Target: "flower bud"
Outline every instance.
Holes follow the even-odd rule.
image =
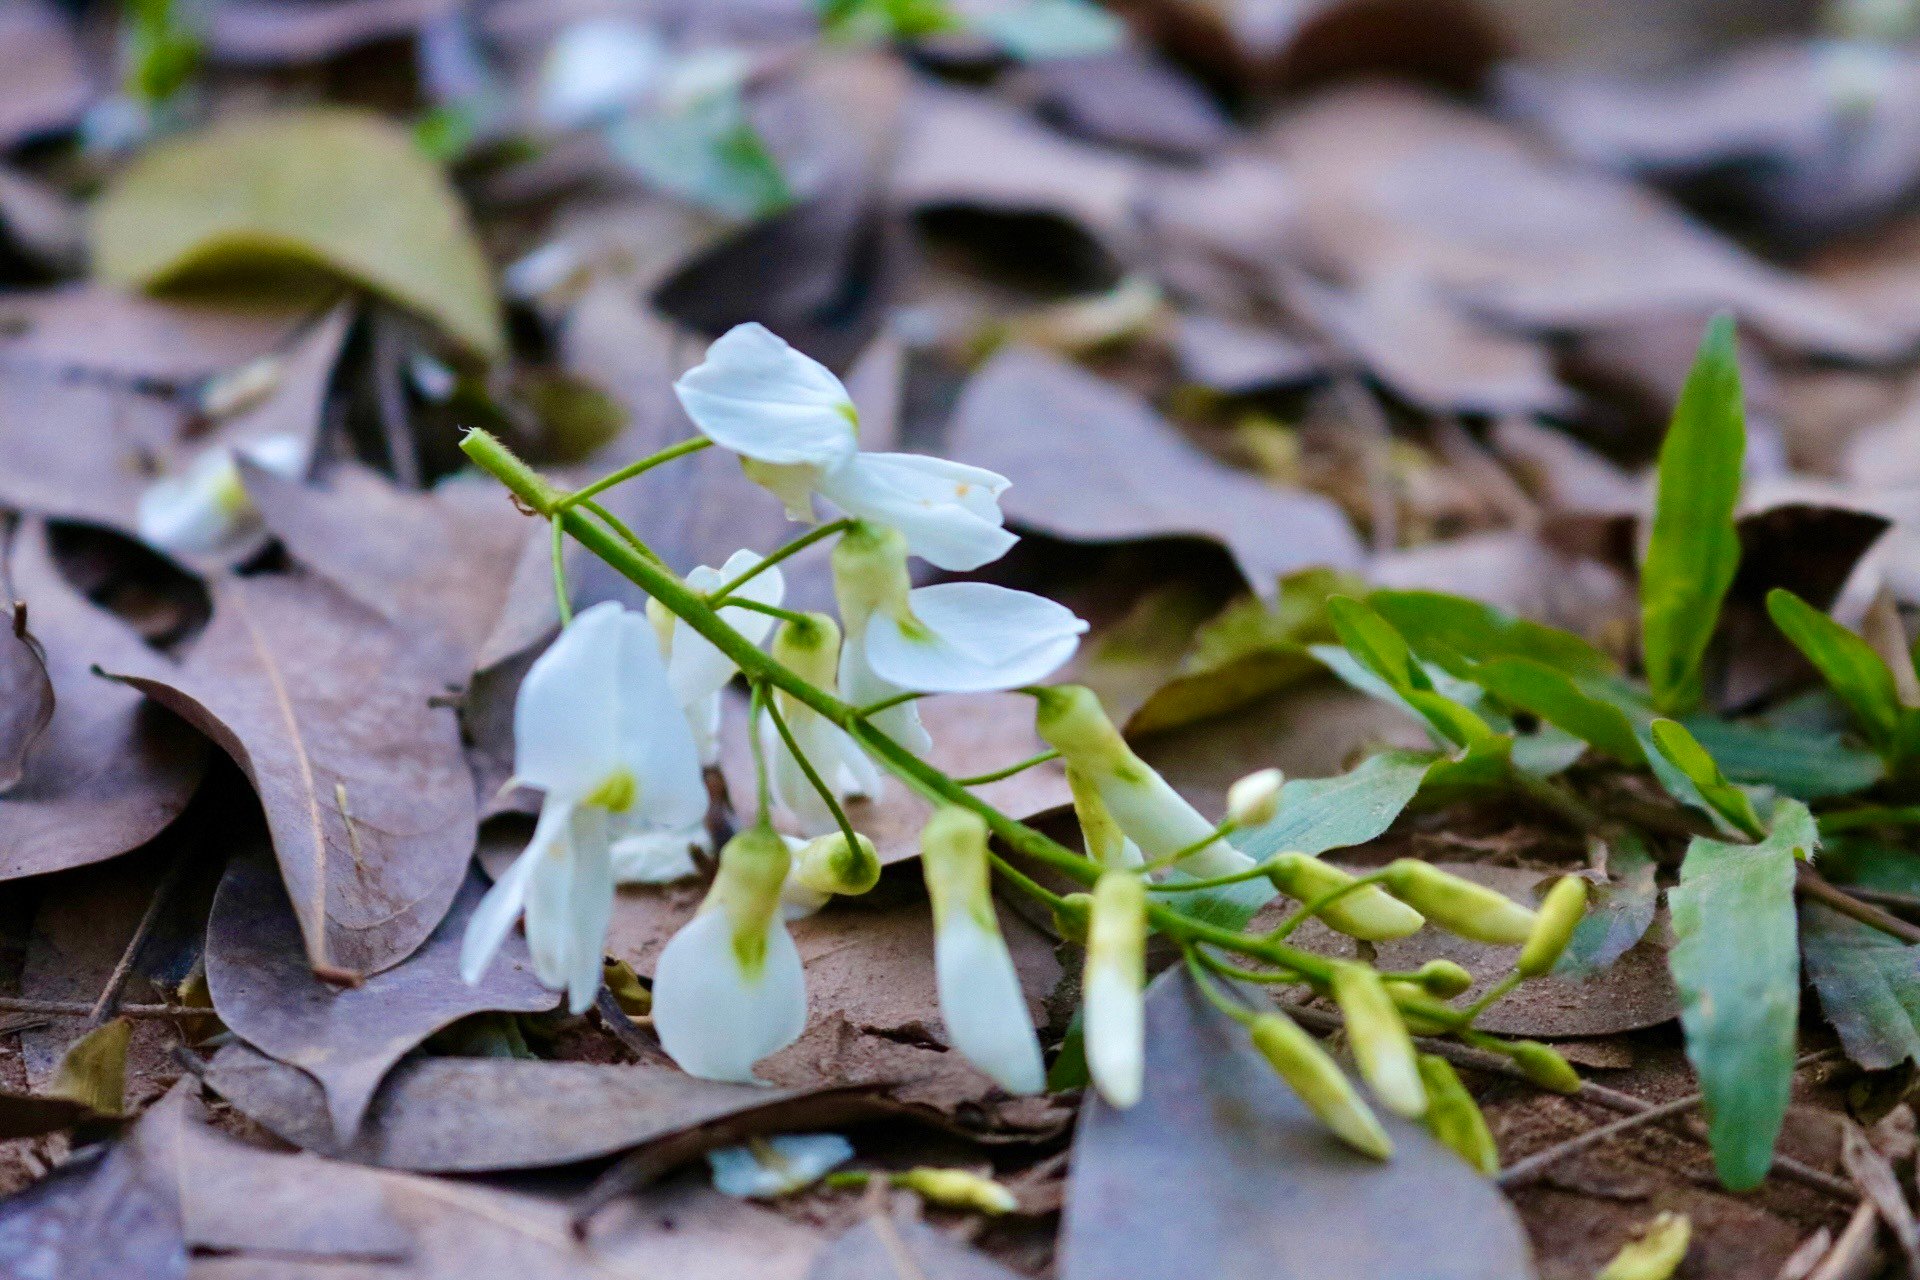
[[[1083,984],[1086,1054],[1091,1078],[1105,1100],[1115,1108],[1126,1109],[1139,1101],[1143,1087],[1145,946],[1147,922],[1146,890],[1140,877],[1128,871],[1112,870],[1104,872],[1094,887]]]
[[[1017,1199],[1006,1187],[990,1178],[961,1169],[918,1167],[891,1176],[889,1180],[893,1186],[913,1191],[929,1202],[952,1208],[973,1210],[990,1215],[1004,1214],[1017,1208]]]
[[[1278,768],[1267,768],[1242,777],[1230,786],[1227,795],[1227,818],[1237,827],[1242,828],[1261,825],[1271,821],[1279,811],[1284,775]]]
[[[1254,1047],[1328,1129],[1353,1149],[1380,1160],[1390,1159],[1393,1145],[1377,1119],[1332,1058],[1312,1036],[1283,1014],[1274,1012],[1257,1015],[1249,1029]]]
[[[1429,1099],[1426,1125],[1436,1138],[1460,1155],[1481,1174],[1492,1177],[1500,1168],[1499,1154],[1483,1114],[1449,1062],[1435,1055],[1423,1054],[1418,1057],[1419,1071]]]
[[[850,629],[858,631],[872,614],[881,612],[904,619],[910,616],[908,598],[911,587],[906,539],[897,529],[867,521],[858,521],[838,538],[831,557],[836,602]]]
[[[1550,972],[1566,948],[1585,913],[1588,891],[1587,880],[1570,875],[1561,878],[1550,889],[1537,914],[1536,924],[1517,961],[1516,970],[1522,978],[1531,979]]]
[[[1370,885],[1346,894],[1317,913],[1330,928],[1365,941],[1387,941],[1407,936],[1419,930],[1425,922],[1421,914],[1376,886]],[[1269,879],[1282,892],[1306,905],[1352,882],[1356,878],[1316,857],[1298,853],[1283,853],[1269,864]]]
[[[1493,945],[1520,945],[1532,935],[1536,913],[1498,892],[1417,859],[1402,858],[1387,867],[1385,884],[1393,895],[1412,906],[1441,927],[1464,938]]]
[[[1442,959],[1434,959],[1423,964],[1416,972],[1417,980],[1426,993],[1442,1000],[1450,999],[1469,990],[1474,984],[1474,977],[1467,969],[1453,961]]]
[[[806,613],[799,618],[783,622],[775,636],[772,648],[773,657],[803,679],[818,687],[830,690],[836,688],[841,642],[840,628],[832,617],[823,613]]]
[[[1670,1280],[1684,1259],[1690,1242],[1691,1230],[1690,1219],[1685,1215],[1662,1211],[1645,1228],[1640,1238],[1624,1246],[1598,1275],[1595,1280]]]
[[[1427,1107],[1427,1097],[1422,1084],[1410,1035],[1378,973],[1364,964],[1340,962],[1334,966],[1331,982],[1332,994],[1342,1010],[1355,1061],[1375,1096],[1389,1109],[1409,1118],[1421,1118]]]
[[[850,848],[843,832],[836,831],[809,841],[800,848],[794,858],[792,880],[809,891],[825,895],[858,896],[871,891],[878,883],[881,873],[881,864],[875,847],[867,835],[856,833],[855,842]]]
[[[781,891],[790,869],[790,855],[785,840],[764,822],[740,831],[721,849],[717,874],[699,911],[724,910],[730,924],[733,944],[741,969],[750,973],[757,971],[762,961],[768,927],[779,911]]]
[[[1056,930],[1061,938],[1084,946],[1089,938],[1093,900],[1091,894],[1084,892],[1075,892],[1065,896],[1050,909]]]
[[[1577,1093],[1582,1084],[1581,1078],[1569,1063],[1551,1047],[1537,1041],[1514,1041],[1505,1045],[1502,1051],[1508,1055],[1532,1083],[1551,1091],[1566,1094]]]
[[[1103,867],[1119,867],[1128,865],[1127,838],[1100,797],[1097,787],[1085,770],[1069,764],[1065,770],[1074,809],[1082,831],[1085,850],[1088,857]]]

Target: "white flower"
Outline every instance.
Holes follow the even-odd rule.
[[[943,569],[972,570],[1003,556],[1017,539],[1005,530],[997,499],[1010,482],[996,473],[922,455],[858,452],[858,412],[844,386],[834,374],[759,324],[742,324],[712,343],[704,362],[680,377],[674,388],[695,426],[717,443],[742,456],[750,476],[780,496],[794,519],[811,520],[814,494],[849,515],[899,528],[912,552]]]
[[[651,600],[647,608],[667,660],[668,676],[699,745],[703,764],[717,763],[723,691],[737,669],[733,661],[685,621]],[[703,564],[687,574],[686,586],[701,593],[714,591],[760,563],[761,557],[749,550],[739,550],[717,570]],[[765,613],[729,606],[718,611],[723,620],[754,645],[762,643],[776,620]],[[777,607],[784,598],[785,582],[777,566],[763,571],[740,588],[737,597]]]
[[[900,692],[982,692],[1030,685],[1050,675],[1071,657],[1088,625],[1064,607],[1036,595],[984,583],[967,582],[910,588],[903,535],[888,526],[861,521],[841,536],[833,555],[835,589],[848,634],[839,672],[842,690],[857,705],[869,705]],[[910,705],[892,710],[895,719],[876,718],[875,724],[909,749],[922,753],[931,744]]]
[[[552,42],[540,69],[536,90],[537,114],[552,129],[569,129],[603,121],[650,100],[659,88],[670,61],[669,52],[656,31],[621,17],[606,16],[579,21],[565,28]]]
[[[652,829],[685,830],[701,821],[708,805],[697,753],[668,680],[651,628],[643,616],[610,601],[581,613],[527,671],[515,703],[516,780],[547,793],[531,844],[485,896],[468,926],[460,964],[466,982],[477,983],[517,919],[523,915],[535,971],[547,985],[568,990],[571,1010],[583,1013],[597,995],[614,887],[611,847],[631,833]]]
[[[801,756],[840,802],[855,796],[878,797],[882,786],[880,771],[844,730],[805,704],[783,692],[774,693],[774,705],[800,753],[797,757],[767,715],[756,728],[769,762],[769,780],[774,796],[808,836],[824,835],[839,829],[834,813],[806,773]],[[841,641],[838,625],[825,614],[806,614],[803,620],[783,623],[773,643],[773,657],[807,681],[828,692],[834,692]]]
[[[1045,1077],[1040,1048],[1013,961],[999,929],[991,900],[985,823],[970,811],[949,807],[935,811],[922,832],[922,863],[934,914],[936,981],[939,1004],[949,1043],[982,1072],[1011,1093],[1028,1095],[1044,1090]]]
[[[1145,1026],[1143,996],[1145,971],[1146,891],[1140,877],[1128,871],[1112,870],[1103,873],[1094,887],[1083,983],[1083,1032],[1087,1064],[1094,1084],[1108,1103],[1123,1110],[1139,1102],[1143,1086]]]
[[[1236,874],[1257,864],[1222,838],[1209,838],[1217,829],[1127,745],[1090,690],[1077,686],[1054,686],[1039,691],[1036,727],[1041,737],[1062,754],[1070,769],[1090,785],[1114,822],[1151,862],[1189,851],[1168,869],[1169,879],[1209,879]],[[1238,883],[1167,896],[1188,909],[1203,908],[1241,925],[1277,893],[1272,885],[1260,877]]]
[[[706,1153],[716,1191],[739,1198],[771,1199],[805,1188],[853,1157],[855,1151],[847,1138],[833,1133],[780,1135],[756,1140],[749,1144],[718,1149]]]
[[[136,529],[144,542],[170,554],[208,555],[232,546],[258,527],[257,514],[244,486],[236,454],[283,478],[296,479],[306,464],[306,450],[301,441],[291,435],[273,435],[234,448],[217,444],[200,452],[179,472],[153,480],[141,495],[136,506]]]
[[[805,842],[788,837],[786,841],[792,858],[792,869],[782,890],[782,912],[789,922],[815,913],[834,896],[856,896],[866,894],[878,884],[882,869],[876,848],[867,836],[856,832],[854,845],[849,845],[844,834],[837,830]]]
[[[669,942],[657,962],[653,991],[653,1020],[663,1048],[684,1071],[703,1079],[756,1084],[753,1068],[758,1061],[796,1041],[806,1027],[806,989],[800,957],[781,916],[781,894],[791,860],[785,839],[764,824],[738,833],[721,852],[719,872],[698,913]]]
[[[1234,826],[1240,828],[1262,825],[1273,820],[1279,810],[1284,782],[1283,772],[1276,768],[1266,768],[1240,778],[1229,787],[1227,797],[1227,816]]]
[[[681,829],[632,832],[612,842],[610,853],[615,882],[621,884],[665,884],[688,878],[698,873],[693,852],[711,853],[712,843],[705,822],[701,821]]]

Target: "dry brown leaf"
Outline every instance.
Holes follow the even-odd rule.
[[[38,135],[64,129],[76,122],[93,95],[75,37],[59,7],[39,0],[7,0],[0,4],[0,86],[0,150]]]

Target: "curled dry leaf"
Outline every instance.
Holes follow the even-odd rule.
[[[44,655],[52,713],[27,755],[18,782],[0,794],[0,880],[47,873],[115,857],[152,839],[184,809],[200,781],[205,761],[203,743],[171,714],[146,702],[137,692],[94,674],[95,665],[109,670],[158,660],[119,619],[87,602],[62,579],[48,549],[43,526],[25,526],[14,539],[11,567],[12,590],[26,603],[33,635]],[[0,643],[16,644],[10,633]]]
[[[440,689],[440,665],[411,637],[322,581],[305,576],[227,577],[214,584],[215,616],[180,669],[130,665],[115,673],[205,731],[238,762],[260,795],[310,963],[316,972],[353,975],[377,974],[409,956],[440,922],[463,880],[474,845],[475,801],[453,712],[429,701]]]
[[[300,1148],[378,1166],[420,1172],[467,1173],[556,1167],[659,1144],[662,1162],[697,1157],[703,1150],[756,1136],[840,1126],[895,1113],[871,1085],[776,1090],[696,1079],[665,1063],[626,1065],[500,1058],[415,1058],[395,1069],[377,1095],[357,1138],[343,1144],[330,1124],[321,1092],[306,1074],[239,1044],[217,1054],[206,1075],[209,1085],[248,1116]]]
[[[1179,536],[1207,537],[1226,546],[1255,590],[1270,595],[1282,575],[1314,564],[1352,569],[1362,560],[1358,539],[1336,504],[1316,494],[1279,489],[1207,457],[1130,392],[1036,349],[1008,348],[995,355],[968,384],[951,423],[951,454],[963,462],[1001,472],[1014,482],[1001,502],[1010,521],[1058,537],[1092,543]]]
[[[1388,1276],[1419,1276],[1435,1280],[1523,1280],[1534,1275],[1521,1227],[1501,1193],[1420,1126],[1383,1111],[1379,1117],[1394,1142],[1394,1158],[1383,1163],[1356,1153],[1333,1139],[1251,1046],[1244,1029],[1208,1003],[1178,966],[1156,979],[1147,996],[1146,1091],[1137,1106],[1118,1112],[1095,1096],[1086,1100],[1077,1131],[1061,1237],[1059,1272],[1064,1280],[1182,1280],[1194,1276],[1260,1276],[1275,1280],[1374,1280]]]
[[[467,986],[458,973],[459,948],[466,925],[483,892],[478,876],[469,874],[445,919],[413,956],[356,986],[341,988],[317,979],[302,960],[299,928],[279,880],[262,859],[235,860],[216,895],[208,930],[205,972],[215,1008],[228,1027],[254,1047],[307,1073],[325,1094],[324,1125],[331,1133],[329,1146],[350,1147],[377,1087],[396,1062],[429,1034],[469,1014],[485,1011],[532,1012],[551,1009],[559,998],[536,980],[522,939],[511,938],[481,984]]]
[[[127,287],[157,288],[240,269],[319,266],[381,292],[434,320],[461,343],[484,357],[503,354],[505,342],[498,299],[464,209],[442,174],[403,131],[375,116],[337,107],[232,119],[201,133],[166,140],[146,150],[116,181],[94,209],[93,246],[97,270],[104,279]]]

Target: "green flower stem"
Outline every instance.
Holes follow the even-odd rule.
[[[551,506],[552,513],[562,512],[620,484],[660,465],[709,447],[713,442],[705,436],[696,436],[629,464],[576,491],[559,497]]]
[[[893,707],[917,700],[928,695],[918,691],[903,691],[884,699],[854,709],[855,716],[863,720]]]
[[[813,763],[801,749],[784,717],[773,699],[763,698],[761,708],[775,727],[776,731],[811,785],[831,812],[845,840],[848,850],[857,850],[859,846],[856,832],[832,789],[821,776]]]
[[[617,535],[637,552],[656,562],[664,565],[664,561],[638,534],[598,503],[590,501],[584,501],[580,505],[608,525]]]
[[[1480,1014],[1518,987],[1523,980],[1517,971],[1506,976],[1502,981],[1491,988],[1472,1004],[1463,1009],[1463,1015],[1469,1024],[1477,1020]]]
[[[753,762],[756,788],[756,810],[758,824],[770,825],[770,788],[765,746],[759,734],[752,730],[762,710],[766,708],[769,701],[766,683],[756,680],[751,686],[750,694],[748,739]]]
[[[1147,883],[1146,889],[1150,892],[1179,893],[1231,885],[1266,877],[1274,864],[1275,859],[1269,859],[1241,871],[1213,878],[1158,882]],[[1138,869],[1142,871],[1150,870],[1149,866]]]
[[[981,800],[865,721],[874,708],[856,709],[797,676],[728,625],[705,600],[657,562],[642,555],[579,510],[565,509],[561,513],[567,532],[720,649],[748,679],[785,692],[848,732],[892,773],[925,796],[977,813],[1006,845],[1024,857],[1053,868],[1090,887],[1104,868]],[[1181,942],[1206,944],[1300,972],[1306,982],[1330,982],[1334,962],[1314,954],[1198,919],[1162,904],[1149,903],[1149,919],[1155,928]],[[502,482],[524,505],[551,518],[562,495],[489,433],[474,429],[461,444],[470,459]],[[1395,992],[1396,1002],[1406,1011],[1450,1029],[1462,1025],[1459,1010],[1420,994]]]
[[[1303,981],[1298,974],[1287,971],[1257,971],[1230,964],[1195,948],[1195,953],[1203,964],[1215,973],[1237,980],[1264,985],[1295,985]]]
[[[707,594],[710,605],[717,609],[730,602],[728,597],[766,570],[826,538],[849,528],[854,522],[849,519],[842,519],[818,527],[791,541],[734,578]]]
[[[1138,870],[1143,874],[1148,874],[1174,865],[1224,839],[1238,828],[1230,819],[1219,824],[1205,837],[1171,853],[1143,864]],[[1197,887],[1188,883],[1181,888]]]
[[[806,624],[808,621],[805,615],[799,612],[755,601],[743,599],[736,599],[727,602],[727,607],[738,608],[767,615],[788,622]]]
[[[1225,995],[1218,987],[1209,973],[1206,960],[1196,947],[1188,946],[1183,949],[1184,959],[1196,986],[1213,1005],[1234,1020],[1244,1026],[1250,1026],[1255,1020],[1256,1015]]]
[[[1303,905],[1266,936],[1269,942],[1282,942],[1307,921],[1344,897],[1365,887],[1383,882],[1387,874],[1383,871],[1360,877],[1327,892]],[[1457,1012],[1448,1007],[1449,1014]]]
[[[984,785],[1011,777],[1027,770],[1060,758],[1061,753],[1056,750],[1047,750],[995,771],[954,780],[957,786],[972,787]]]
[[[565,529],[562,521],[558,516],[550,517],[552,539],[551,544],[551,560],[558,618],[562,627],[569,625],[572,619],[572,610],[564,560],[564,545]]]

